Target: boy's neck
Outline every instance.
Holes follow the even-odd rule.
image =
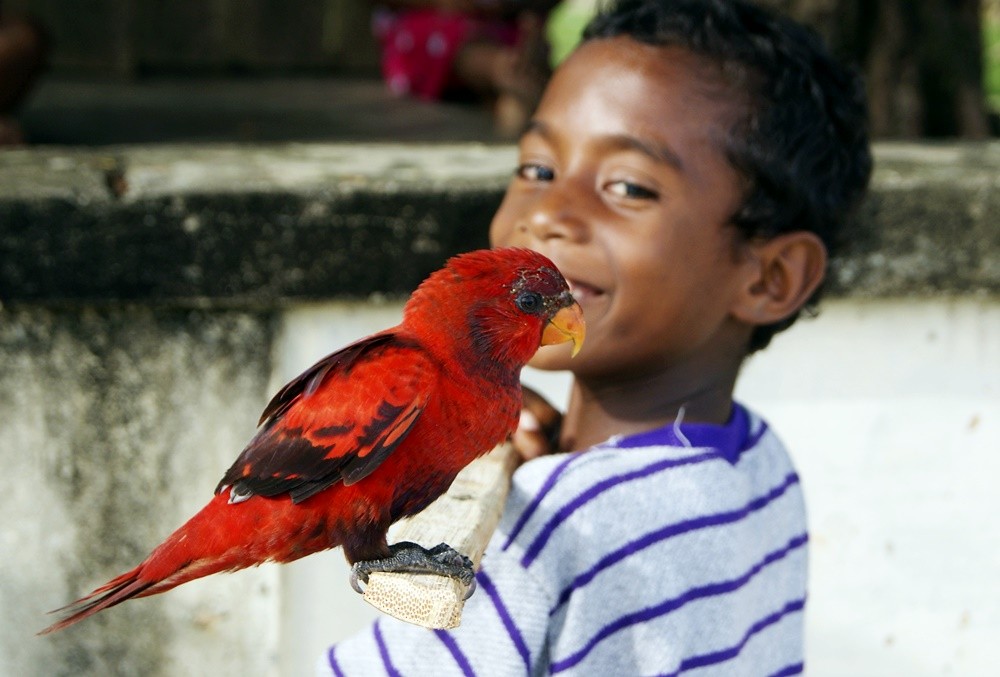
[[[705,372],[698,373],[696,378],[687,378],[676,369],[663,371],[626,380],[617,379],[612,382],[576,377],[572,386],[569,405],[563,420],[559,447],[564,450],[581,450],[605,441],[612,436],[634,434],[658,428],[674,422],[683,408],[683,422],[693,422],[725,424],[731,415],[732,396],[739,365],[731,369],[720,370],[711,381],[704,378]]]

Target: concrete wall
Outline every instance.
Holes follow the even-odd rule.
[[[272,318],[236,311],[211,312],[140,307],[47,308],[33,305],[6,309],[0,318],[0,457],[8,480],[0,502],[0,548],[4,565],[0,580],[0,675],[86,675],[228,674],[234,662],[256,667],[272,662],[278,636],[276,571],[262,569],[209,586],[182,591],[173,602],[127,609],[102,623],[46,639],[31,637],[46,621],[41,612],[72,600],[124,567],[130,568],[174,526],[181,524],[213,490],[220,469],[227,466],[255,423],[254,412],[266,396]]]
[[[55,151],[0,154],[0,463],[11,480],[0,496],[0,617],[0,675],[308,674],[321,648],[375,616],[346,585],[347,569],[339,552],[324,553],[286,567],[272,566],[195,582],[156,599],[133,601],[52,638],[32,637],[47,621],[42,614],[129,567],[208,498],[217,480],[249,436],[269,393],[325,352],[399,319],[400,295],[453,251],[479,245],[514,160],[510,148],[297,146],[241,149],[118,149],[106,154]],[[879,147],[875,190],[852,230],[851,245],[836,264],[832,293],[818,318],[801,322],[747,364],[737,394],[769,419],[794,452],[807,493],[813,537],[808,660],[813,675],[992,675],[1000,656],[1000,594],[995,581],[1000,561],[1000,494],[994,488],[1000,445],[1000,232],[994,220],[1000,198],[1000,146]],[[530,372],[525,378],[561,401],[566,377]]]
[[[1000,494],[993,479],[1000,470],[1000,301],[995,298],[956,297],[945,299],[838,299],[828,304],[817,319],[798,326],[747,365],[737,393],[767,416],[795,454],[808,503],[812,539],[810,595],[808,610],[808,663],[811,675],[994,675],[1000,654],[1000,588],[996,585],[1000,564]]]

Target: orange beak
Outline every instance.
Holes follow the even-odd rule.
[[[574,301],[571,305],[562,308],[550,319],[543,332],[540,345],[544,346],[573,341],[571,356],[575,356],[581,348],[585,337],[585,323],[582,309],[578,303]]]

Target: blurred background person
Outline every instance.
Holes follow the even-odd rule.
[[[373,18],[373,28],[381,49],[381,71],[389,89],[398,96],[413,96],[425,100],[478,99],[493,106],[495,128],[499,135],[512,138],[521,132],[537,102],[549,75],[548,52],[544,36],[544,18],[552,3],[547,0],[535,2],[512,2],[508,0],[385,0],[376,7]]]
[[[47,41],[44,30],[32,20],[6,15],[0,3],[0,146],[20,145],[24,142],[22,131],[15,117],[16,109],[22,102],[43,67],[47,50]]]

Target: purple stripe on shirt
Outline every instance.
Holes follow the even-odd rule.
[[[777,611],[765,617],[752,625],[737,645],[720,651],[692,657],[682,661],[679,670],[674,673],[670,673],[670,677],[678,675],[682,672],[692,669],[720,663],[733,659],[737,656],[752,637],[772,625],[780,621],[786,616],[800,611],[804,608],[805,599],[791,600]]]
[[[445,630],[437,629],[433,632],[449,651],[465,677],[476,677],[471,665],[467,658],[462,652],[453,636]]]
[[[557,527],[568,519],[576,510],[606,491],[624,483],[647,477],[671,468],[714,460],[721,458],[720,453],[714,450],[684,457],[658,460],[639,469],[607,478],[589,488],[557,511],[544,526],[526,550],[520,562],[526,568],[532,564],[550,539]]]
[[[804,662],[799,662],[792,665],[786,666],[768,677],[787,677],[804,673]]]
[[[506,551],[524,527],[527,522],[537,509],[542,501],[555,485],[557,479],[565,470],[572,461],[580,457],[580,454],[570,454],[566,459],[559,463],[553,471],[547,478],[539,490],[525,509],[521,514],[513,528],[507,540],[501,549]]]
[[[401,673],[397,670],[393,664],[380,629],[380,624],[377,620],[373,625],[373,630],[379,653],[381,659],[384,667],[389,677],[402,677]]]
[[[748,583],[752,578],[767,566],[781,560],[793,551],[805,545],[809,539],[805,533],[791,539],[786,546],[770,553],[739,577],[690,589],[676,597],[668,599],[658,604],[620,617],[605,626],[578,651],[560,660],[553,662],[550,667],[550,673],[561,672],[577,665],[603,640],[620,631],[637,624],[647,622],[670,613],[697,599],[731,593]],[[736,650],[737,654],[754,631],[750,632]],[[682,664],[681,671],[688,669]]]
[[[788,488],[798,483],[799,479],[795,473],[789,473],[781,483],[763,496],[753,499],[744,506],[738,509],[697,517],[668,525],[634,540],[607,554],[588,570],[575,578],[561,593],[548,615],[553,615],[567,602],[574,591],[588,584],[602,571],[618,563],[632,555],[665,540],[692,531],[737,522],[762,509],[786,493]]]
[[[345,677],[344,673],[343,673],[335,656],[336,645],[330,647],[327,657],[328,657],[328,662],[333,673],[334,677]]]
[[[496,586],[484,570],[480,570],[476,577],[478,583],[491,599],[499,617],[516,649],[524,662],[527,673],[531,673],[530,652],[521,634],[509,612],[499,595]]]

